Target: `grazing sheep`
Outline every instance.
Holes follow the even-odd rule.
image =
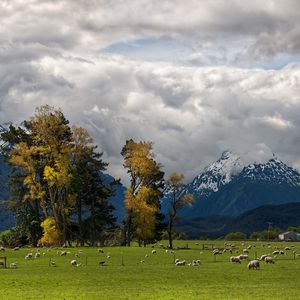
[[[196,267],[199,266],[200,266],[201,262],[200,260],[193,260],[192,262],[192,266]]]
[[[155,250],[156,249],[152,250],[152,254],[156,254],[158,252]]]
[[[266,257],[267,257],[269,256],[265,254],[261,256],[260,259],[262,261],[264,261]]]
[[[17,268],[17,263],[15,262],[10,264],[10,268],[15,269]]]
[[[168,253],[169,251],[170,250],[165,250],[165,253]]]
[[[267,264],[268,263],[274,264],[275,262],[272,257],[267,256],[267,258],[266,256],[264,260]]]
[[[99,253],[104,253],[104,250],[100,248],[98,250]]]
[[[243,253],[245,253],[249,254],[249,250],[247,249],[243,249]]]
[[[144,263],[146,261],[142,260],[141,259],[140,263]]]
[[[60,254],[60,256],[66,256],[67,254],[67,252],[65,251],[61,251]]]
[[[240,260],[248,260],[249,256],[248,258],[248,255],[240,255],[238,256]]]
[[[252,245],[250,245],[246,248],[250,250],[252,247]]]
[[[80,256],[78,255],[80,254],[76,253],[74,255],[76,258]]]
[[[106,255],[106,258],[109,259],[112,257],[110,255]]]
[[[278,250],[276,250],[272,252],[273,255],[277,255],[281,252]]]
[[[235,263],[241,263],[241,260],[239,256],[235,257],[236,256],[231,256],[230,258],[230,262]]]
[[[82,264],[78,264],[76,260],[73,260],[69,263],[73,266],[76,266],[77,267],[81,265]]]
[[[214,249],[213,251],[213,255],[220,255],[221,253],[219,249]]]
[[[284,247],[286,248],[283,250],[287,251],[292,249],[289,247]]]
[[[146,254],[145,257],[146,259],[148,256],[148,254]]]
[[[181,261],[176,262],[176,266],[185,266],[186,262],[185,260]]]
[[[32,253],[28,253],[25,257],[25,259],[28,259],[26,260],[31,259],[32,259],[33,255]]]
[[[99,264],[99,266],[104,266],[106,262],[104,261],[100,261]]]
[[[260,265],[258,260],[253,260],[249,262],[247,266],[247,267],[249,270],[252,269],[260,269]]]
[[[15,251],[17,251],[21,248],[19,247],[14,247],[13,250]]]
[[[56,267],[56,262],[55,261],[51,261],[50,264],[51,267]]]
[[[178,258],[175,260],[175,264],[180,261]]]
[[[5,249],[2,245],[0,248],[0,251],[4,252],[5,250]]]

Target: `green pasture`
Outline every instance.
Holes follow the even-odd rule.
[[[23,248],[18,251],[8,249],[4,252],[0,252],[0,256],[6,256],[8,265],[13,262],[17,263],[18,269],[0,269],[0,299],[137,299],[300,299],[300,258],[295,255],[300,252],[300,243],[279,243],[255,242],[228,242],[235,243],[234,254],[227,252],[216,257],[212,256],[212,250],[203,250],[203,244],[215,244],[215,247],[224,248],[224,241],[175,241],[175,247],[184,248],[188,245],[189,249],[177,249],[174,254],[166,251],[157,244],[154,249],[158,252],[152,255],[152,247],[112,247],[102,248],[105,253],[99,253],[96,248],[40,249],[41,257],[28,260],[23,259],[30,252],[35,254],[38,249],[30,248]],[[247,270],[247,262],[235,264],[229,262],[229,256],[240,254],[249,244],[253,245],[249,254],[250,259],[263,254],[271,254],[276,248],[283,249],[288,246],[295,245],[294,249],[288,251],[286,255],[280,255],[276,257],[274,266],[261,262],[261,270]],[[194,259],[201,259],[201,267],[183,266],[175,266],[174,258],[190,262]],[[74,259],[82,265],[74,268],[69,262]],[[61,250],[69,253],[64,257],[59,255]],[[49,266],[50,260],[56,262],[56,267]],[[105,261],[105,266],[99,266],[99,261]],[[167,246],[167,241],[162,243]],[[76,252],[80,257],[75,257]]]

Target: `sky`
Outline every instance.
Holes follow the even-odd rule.
[[[266,161],[273,154],[294,168],[300,169],[300,1],[288,0],[271,1],[215,0],[200,1],[196,0],[67,0],[63,1],[23,0],[0,0],[0,121],[18,123],[32,116],[37,105],[48,104],[61,109],[72,124],[86,128],[109,164],[108,172],[128,184],[128,177],[122,166],[121,149],[127,139],[152,141],[156,160],[161,163],[167,175],[174,171],[184,173],[188,182],[206,166],[217,159],[225,149],[241,155],[245,163]]]

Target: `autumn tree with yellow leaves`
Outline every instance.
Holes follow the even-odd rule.
[[[91,213],[86,217],[85,224],[89,228],[85,229],[85,241],[91,240],[95,243],[96,230],[101,230],[107,222],[114,223],[114,218],[110,215],[113,207],[108,205],[107,200],[112,194],[112,190],[103,184],[100,172],[106,169],[107,164],[101,160],[102,153],[98,153],[94,144],[87,131],[81,128],[71,127],[62,112],[47,105],[36,108],[36,113],[29,120],[24,122],[23,128],[10,126],[8,131],[1,136],[5,146],[0,149],[8,163],[13,166],[11,180],[11,205],[21,218],[23,224],[27,215],[31,215],[30,224],[41,224],[44,232],[41,239],[41,227],[38,227],[31,242],[36,245],[36,243],[46,241],[48,245],[55,240],[54,244],[64,244],[72,234],[77,236],[81,243],[84,235],[82,219],[74,228],[79,226],[79,233],[71,232],[71,215],[75,212],[81,213],[83,204]],[[60,238],[52,239],[50,232],[54,232]],[[99,222],[99,215],[102,219]]]
[[[127,189],[125,197],[125,206],[127,213],[127,215],[124,221],[124,243],[129,247],[133,236],[137,238],[139,242],[143,241],[145,243],[151,240],[155,237],[157,221],[157,214],[159,213],[160,207],[159,199],[162,195],[163,179],[164,174],[161,170],[161,165],[155,161],[152,149],[153,146],[151,142],[136,142],[132,140],[128,140],[124,146],[121,153],[124,159],[124,166],[130,177],[130,187]]]

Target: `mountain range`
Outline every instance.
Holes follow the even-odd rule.
[[[261,208],[270,205],[278,207],[289,212],[284,215],[295,223],[283,222],[280,217],[281,222],[274,221],[274,226],[281,226],[288,223],[289,226],[300,226],[300,220],[297,209],[284,209],[283,205],[300,205],[300,175],[297,171],[290,167],[274,156],[264,163],[253,163],[246,166],[239,156],[229,151],[224,151],[219,159],[209,165],[181,190],[181,195],[191,193],[196,200],[193,206],[184,207],[179,213],[180,217],[178,228],[184,229],[191,236],[209,232],[211,235],[220,234],[232,229],[239,229],[247,232],[253,229],[257,219],[263,218],[267,210]],[[124,207],[124,198],[126,186],[120,185],[116,187],[115,194],[110,200],[116,209],[115,214],[118,224],[121,224],[125,212]],[[7,182],[10,169],[0,158],[0,200],[8,199],[9,193]],[[13,226],[13,217],[4,210],[4,204],[0,205],[0,231]],[[170,196],[167,192],[165,197],[161,200],[162,211],[167,213]],[[108,174],[102,174],[104,183],[108,184],[115,179]],[[5,126],[0,126],[0,133],[6,130]],[[273,210],[268,208],[267,212],[272,214]],[[248,219],[247,214],[253,216]],[[279,208],[277,215],[281,213]],[[273,217],[269,214],[269,220]],[[242,222],[246,218],[247,222]],[[250,213],[254,210],[255,214]]]
[[[187,184],[182,191],[182,195],[189,193],[193,194],[196,201],[193,206],[184,208],[180,213],[183,219],[190,219],[214,215],[237,216],[247,211],[263,205],[272,204],[281,204],[295,202],[300,202],[300,174],[295,170],[285,164],[274,156],[265,163],[253,163],[244,167],[240,157],[226,150],[218,160],[210,165],[201,173],[193,179],[191,183]],[[166,197],[163,202],[164,207],[168,201]]]

